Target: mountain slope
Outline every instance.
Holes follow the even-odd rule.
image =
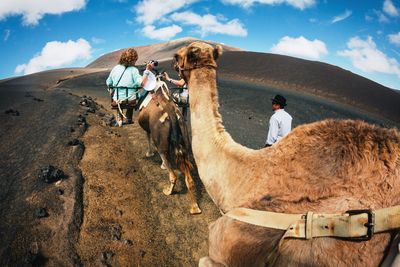
[[[195,41],[199,41],[199,39],[188,37],[167,42],[156,44],[151,45],[141,46],[134,47],[138,53],[139,58],[138,59],[137,64],[140,65],[147,61],[153,59],[161,61],[170,60],[178,48],[185,46]],[[87,68],[111,68],[117,63],[124,48],[104,55],[100,57],[88,65]],[[224,51],[239,51],[241,49],[224,45],[223,46]],[[211,44],[216,44],[215,42],[209,41],[205,41]]]
[[[238,51],[236,52],[226,52],[219,61],[219,70],[223,77],[243,80],[249,82],[260,83],[269,86],[299,91],[328,99],[364,110],[364,111],[386,117],[396,122],[400,122],[400,92],[389,88],[336,66],[320,62],[300,59],[292,57],[272,54]]]

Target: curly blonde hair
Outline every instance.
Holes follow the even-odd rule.
[[[122,52],[119,62],[119,64],[126,66],[124,67],[134,66],[138,58],[138,56],[137,51],[133,48],[128,48]]]

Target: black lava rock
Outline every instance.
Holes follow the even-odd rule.
[[[116,241],[120,241],[121,239],[122,234],[121,231],[121,226],[113,226],[110,231],[111,233],[111,239]]]
[[[26,256],[25,260],[27,264],[29,264],[33,266],[45,266],[46,262],[47,262],[47,258],[44,257],[40,252],[36,253],[29,251],[27,255]]]
[[[69,146],[72,146],[83,145],[83,142],[78,139],[74,139],[70,141],[66,144]]]
[[[5,111],[5,114],[9,114],[13,116],[19,116],[20,115],[19,111],[11,109],[9,109]]]
[[[79,114],[77,122],[80,124],[85,124],[86,122],[86,118],[84,116],[80,115]]]
[[[38,102],[42,102],[45,101],[39,98],[34,97],[33,100]]]
[[[102,253],[100,259],[102,263],[106,263],[108,259],[109,259],[115,255],[112,251],[106,251]]]
[[[123,244],[130,246],[134,245],[133,244],[133,241],[129,240],[125,240],[124,239]]]
[[[39,175],[39,179],[40,179],[47,183],[51,183],[56,182],[60,180],[65,177],[64,173],[62,170],[58,169],[51,165],[50,165],[45,168],[41,169]]]
[[[47,212],[46,208],[40,207],[41,208],[37,208],[35,211],[35,216],[38,218],[44,218],[49,216],[48,212]]]
[[[105,115],[102,119],[105,125],[108,126],[112,126],[114,125],[116,121],[114,115]]]
[[[80,101],[80,105],[95,110],[97,109],[97,105],[95,101],[89,96],[90,97],[83,96]],[[90,112],[94,113],[95,112],[89,111]]]

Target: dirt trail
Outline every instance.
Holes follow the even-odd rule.
[[[114,266],[196,266],[199,258],[208,254],[208,224],[218,217],[219,213],[202,186],[198,176],[194,174],[199,198],[199,204],[204,214],[194,216],[189,214],[189,197],[182,176],[178,181],[175,194],[171,196],[162,195],[162,188],[168,183],[168,176],[165,170],[160,169],[161,160],[158,155],[145,159],[146,136],[137,123],[119,128],[105,126],[98,115],[90,115],[87,120],[90,126],[82,139],[85,145],[86,149],[80,165],[84,179],[84,217],[77,250],[83,264],[89,266],[107,264]]]

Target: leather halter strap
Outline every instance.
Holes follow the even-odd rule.
[[[179,72],[180,71],[187,71],[191,70],[196,69],[207,67],[216,69],[218,67],[214,64],[203,64],[201,65],[195,65],[192,67],[188,68],[182,67],[178,65]]]
[[[178,69],[180,72],[193,70],[194,69],[198,69],[207,67],[208,68],[212,68],[217,69],[217,65],[215,64],[210,64],[212,63],[206,64],[199,64],[195,63],[192,67],[189,67],[181,66],[177,64]]]

